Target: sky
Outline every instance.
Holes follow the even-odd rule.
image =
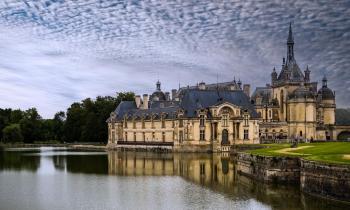
[[[307,64],[311,72],[311,80],[320,82],[325,74],[328,79],[328,86],[336,92],[337,107],[350,107],[350,0],[330,1],[276,1],[184,0],[117,1],[109,0],[1,0],[0,7],[0,108],[8,107],[26,109],[35,106],[44,118],[51,118],[58,111],[65,110],[73,103],[88,97],[93,98],[99,95],[108,95],[115,96],[117,92],[132,91],[137,94],[152,93],[155,89],[155,84],[158,79],[162,82],[162,90],[168,91],[179,86],[193,85],[203,81],[211,83],[241,79],[243,83],[250,83],[253,88],[270,83],[270,74],[274,66],[280,72],[282,62],[282,58],[286,56],[286,44],[289,22],[292,22],[295,45],[295,57],[301,69],[305,71]]]

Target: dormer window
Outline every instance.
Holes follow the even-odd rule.
[[[205,119],[204,115],[200,115],[200,127],[205,127]]]
[[[248,114],[244,114],[244,126],[249,126],[248,121]]]

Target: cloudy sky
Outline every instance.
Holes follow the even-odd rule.
[[[195,84],[201,81],[212,82],[221,81],[233,80],[234,76],[253,86],[263,86],[270,81],[270,74],[274,66],[280,71],[282,61],[282,57],[286,55],[286,44],[289,22],[293,23],[296,57],[302,71],[309,65],[313,81],[320,81],[324,74],[328,77],[330,87],[336,91],[338,107],[350,107],[350,1],[276,1],[184,0],[172,1],[161,0],[139,1],[87,0],[1,0],[0,8],[0,107],[22,108],[37,107],[43,117],[52,117],[55,112],[66,109],[72,102],[99,95],[113,95],[119,91],[133,91],[140,94],[153,92],[158,77],[162,84],[162,89],[169,91],[179,85]]]

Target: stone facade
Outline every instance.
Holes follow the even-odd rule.
[[[108,146],[112,148],[121,147],[143,148],[152,147],[170,148],[177,151],[229,151],[231,146],[237,144],[249,144],[279,142],[288,142],[294,139],[302,141],[324,140],[337,140],[337,133],[350,131],[350,127],[342,126],[340,131],[336,125],[335,112],[336,105],[335,100],[335,93],[327,86],[327,77],[323,79],[321,88],[317,89],[317,82],[312,82],[310,77],[311,71],[307,66],[303,74],[294,58],[294,43],[291,25],[287,42],[287,59],[283,58],[282,68],[279,75],[274,67],[271,77],[271,83],[264,87],[258,87],[250,96],[250,85],[242,84],[241,80],[212,84],[201,82],[194,86],[181,87],[171,91],[172,97],[169,92],[163,92],[159,80],[156,84],[156,90],[151,94],[137,95],[134,102],[126,101],[120,103],[107,121],[109,133]]]

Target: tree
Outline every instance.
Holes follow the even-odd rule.
[[[36,109],[37,108],[32,108],[27,110],[24,112],[24,116],[19,122],[22,133],[24,140],[25,143],[33,143],[35,139],[36,140],[42,140],[41,131],[42,118],[41,117],[38,113]]]
[[[3,134],[3,140],[8,143],[18,142],[22,142],[23,141],[23,137],[21,131],[20,125],[18,124],[12,124],[7,126],[2,130]]]

